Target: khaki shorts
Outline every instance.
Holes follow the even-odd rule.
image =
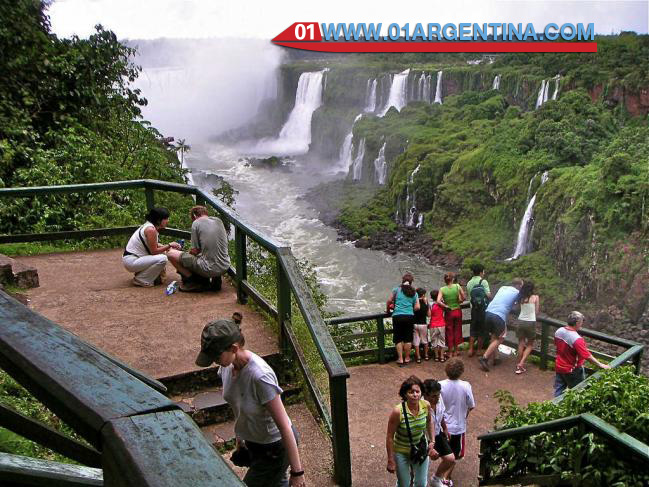
[[[532,340],[536,339],[536,322],[530,322],[515,320],[514,323],[516,326],[516,335],[518,339],[523,339]]]
[[[213,277],[204,272],[198,264],[198,258],[188,252],[182,252],[180,259],[182,266],[189,270],[193,273],[208,278]]]

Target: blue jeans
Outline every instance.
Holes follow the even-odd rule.
[[[395,452],[395,457],[397,481],[396,487],[410,487],[411,468],[414,474],[414,487],[427,487],[427,477],[429,462],[429,457],[427,456],[423,463],[419,464],[410,462],[409,454]]]
[[[564,392],[566,388],[572,388],[584,380],[585,380],[585,369],[582,367],[577,367],[570,373],[566,374],[556,373],[554,387],[554,397],[558,397],[560,395]]]

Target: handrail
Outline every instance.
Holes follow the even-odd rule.
[[[70,193],[144,188],[147,208],[155,206],[154,191],[168,191],[195,196],[197,204],[206,204],[215,209],[223,219],[234,226],[235,232],[236,265],[232,274],[237,285],[238,300],[243,303],[250,297],[277,319],[280,332],[280,348],[284,351],[293,349],[300,362],[305,360],[298,341],[286,339],[287,327],[291,327],[291,296],[292,292],[329,377],[331,416],[323,414],[322,396],[314,389],[314,382],[307,377],[306,384],[325,424],[331,429],[334,454],[335,479],[341,486],[351,485],[351,465],[347,409],[347,394],[346,383],[349,373],[331,337],[302,275],[296,260],[289,249],[250,225],[232,209],[224,205],[213,195],[191,185],[147,179],[139,180],[24,188],[0,188],[0,197],[23,197],[57,193]],[[252,239],[276,257],[278,264],[277,309],[249,284],[247,277],[246,238]],[[44,234],[0,235],[0,243],[64,239],[75,239],[132,233],[134,227],[121,227],[110,229],[78,230]],[[186,231],[166,228],[163,234],[186,237]],[[303,370],[305,363],[300,363]]]

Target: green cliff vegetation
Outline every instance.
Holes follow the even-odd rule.
[[[130,85],[140,70],[129,61],[134,51],[120,44],[113,33],[97,26],[95,34],[86,39],[59,39],[51,32],[44,2],[21,0],[10,4],[5,1],[0,9],[3,26],[0,30],[0,71],[0,187],[55,185],[149,178],[183,182],[183,172],[178,161],[175,148],[165,143],[156,129],[142,119],[140,109],[147,102]],[[12,200],[0,199],[0,233],[54,231],[124,225],[140,221],[145,207],[143,192],[122,191]],[[163,203],[171,209],[184,208],[181,197],[171,197]]]
[[[460,86],[454,95],[445,97],[442,106],[413,101],[399,112],[391,108],[384,118],[366,115],[354,125],[354,143],[365,138],[364,184],[346,183],[347,195],[340,204],[339,222],[357,239],[397,230],[395,214],[404,215],[406,195],[416,193],[416,208],[424,214],[423,231],[446,252],[460,256],[465,274],[475,260],[485,263],[493,280],[504,281],[517,275],[535,280],[544,299],[544,311],[562,317],[568,307],[577,306],[594,314],[604,309],[613,319],[625,318],[637,323],[649,300],[646,235],[649,224],[649,131],[645,114],[633,117],[626,109],[632,97],[640,106],[649,83],[646,67],[635,64],[636,56],[649,52],[648,36],[624,35],[598,40],[599,54],[506,55],[487,66],[448,68],[448,86]],[[533,77],[538,80],[527,97],[535,100],[540,80],[561,72],[562,82],[558,101],[547,101],[541,109],[527,111],[516,102],[513,83],[490,91],[492,77],[480,75],[481,69],[515,79]],[[514,261],[504,260],[513,254],[518,228],[529,198],[538,191],[534,212],[533,252]],[[384,142],[389,175],[385,187],[368,184],[367,177],[374,178],[372,162]],[[488,88],[469,90],[470,83],[453,76],[453,69],[473,79],[480,77],[489,82]],[[613,88],[624,86],[624,94],[616,99],[591,90],[596,86]],[[547,171],[549,180],[541,186],[541,173]],[[420,167],[411,183],[408,179],[416,168]],[[374,74],[371,64],[364,79]],[[357,79],[360,67],[353,67]],[[351,69],[347,63],[341,70]]]

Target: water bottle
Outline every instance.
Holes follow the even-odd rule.
[[[183,239],[179,239],[178,241],[177,239],[177,243],[180,245],[180,249],[182,250],[184,246],[185,240]]]
[[[178,281],[172,281],[167,287],[165,291],[165,294],[168,296],[174,293],[178,290],[179,286],[179,285]]]

